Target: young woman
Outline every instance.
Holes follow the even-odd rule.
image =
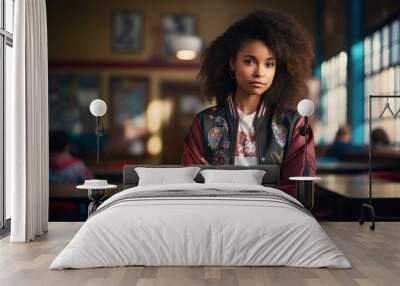
[[[217,105],[201,112],[197,115],[185,140],[182,164],[243,165],[278,164],[281,168],[281,189],[295,197],[295,187],[288,177],[301,175],[304,167],[304,138],[299,132],[304,123],[299,114],[295,111],[298,101],[306,96],[306,82],[311,74],[311,67],[314,56],[311,38],[302,26],[292,17],[283,13],[272,11],[256,11],[233,24],[209,46],[205,53],[199,76],[209,100],[216,100]],[[311,132],[308,142],[309,176],[316,173],[314,139]]]

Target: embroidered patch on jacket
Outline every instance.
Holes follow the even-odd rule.
[[[212,163],[214,165],[222,165],[229,164],[229,157],[226,153],[221,150],[219,150],[214,153],[214,157]]]
[[[227,122],[223,117],[219,116],[216,116],[215,115],[214,120],[219,126],[223,127],[224,131],[226,131],[224,130],[228,131],[228,126]]]
[[[222,145],[222,148],[227,149],[231,148],[230,147],[230,141],[226,140],[225,140]]]
[[[215,116],[214,114],[215,114],[217,108],[216,107],[212,107],[212,108],[208,110],[207,115],[207,116],[210,120],[214,120]]]
[[[272,130],[277,143],[278,143],[281,148],[283,148],[284,147],[286,142],[287,130],[284,126],[279,124],[274,120],[272,120]]]
[[[216,149],[220,143],[223,133],[223,128],[221,127],[215,127],[208,131],[208,146],[212,149]]]
[[[208,133],[208,145],[211,149],[215,149],[220,145],[222,146],[221,147],[225,149],[229,149],[230,145],[230,141],[228,139],[227,141],[228,135],[228,126],[227,122],[223,117],[219,116],[213,116],[213,122],[214,120],[216,126],[211,129]],[[224,142],[221,142],[221,138],[225,138]]]

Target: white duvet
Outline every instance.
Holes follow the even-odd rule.
[[[295,199],[276,189],[261,186],[230,184],[200,184],[194,183],[159,186],[145,186],[128,189],[111,197],[100,206],[97,213],[88,219],[72,240],[50,265],[50,269],[106,267],[136,265],[155,266],[246,266],[280,266],[350,268],[350,264],[342,253],[330,239],[315,219],[310,215],[296,207],[278,200],[265,200],[261,198],[231,197],[189,197],[155,198],[132,200],[125,200],[115,203],[120,198],[137,192],[179,190],[205,192],[209,190],[226,191],[236,191],[257,190],[281,197],[289,202],[300,204]]]

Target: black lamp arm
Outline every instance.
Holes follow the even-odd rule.
[[[304,152],[304,166],[302,176],[309,176],[309,166],[307,158],[308,152],[307,148],[309,132],[310,130],[308,118],[307,116],[304,116],[304,123],[303,127],[301,127],[300,131],[300,135],[304,136],[305,137]]]
[[[95,134],[99,136],[104,136],[105,131],[104,129],[100,124],[100,117],[96,116],[96,123]]]
[[[97,163],[101,162],[100,161],[100,142],[99,137],[104,135],[104,129],[100,124],[100,117],[98,116],[96,116],[96,124],[95,133],[97,137]]]

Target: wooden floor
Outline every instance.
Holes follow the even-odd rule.
[[[172,286],[185,285],[225,285],[229,286],[240,285],[258,286],[265,285],[378,285],[386,286],[400,285],[400,223],[392,222],[379,222],[375,231],[369,231],[368,224],[361,226],[354,222],[331,222],[321,224],[332,239],[344,253],[352,264],[353,268],[348,270],[332,269],[314,269],[279,267],[132,267],[77,270],[48,270],[49,265],[54,258],[59,253],[80,227],[82,223],[50,223],[48,234],[31,243],[23,244],[10,244],[8,237],[0,241],[0,285],[46,285],[59,286],[66,285],[70,286],[81,285],[135,285],[139,286],[162,285]]]

